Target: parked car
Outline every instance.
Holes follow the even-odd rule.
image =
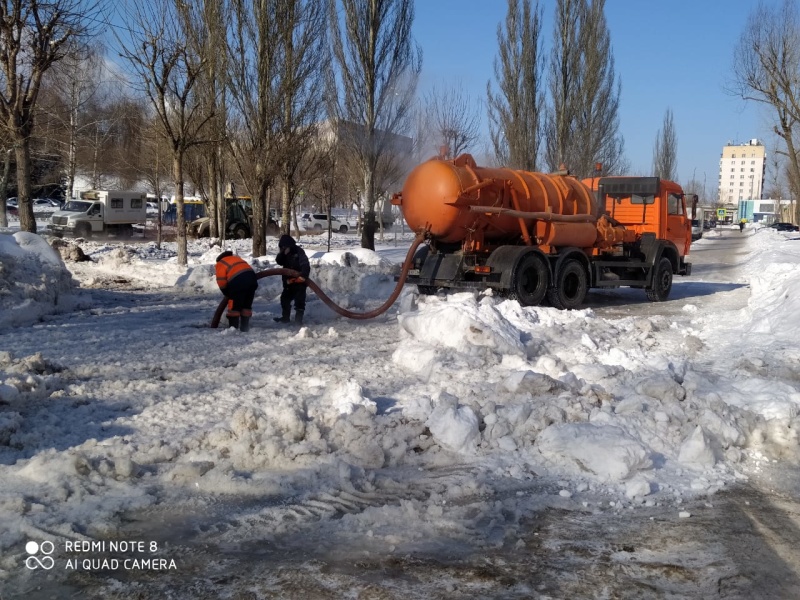
[[[48,198],[37,198],[32,200],[32,204],[35,211],[50,210],[60,208],[61,204],[57,200],[53,200]]]
[[[694,219],[691,221],[692,225],[692,230],[691,237],[692,235],[692,240],[696,240],[702,238],[703,232],[703,226],[701,221],[697,219]]]
[[[319,213],[315,214],[311,213],[306,213],[301,216],[300,226],[307,231],[312,231],[321,232],[328,229],[328,218],[327,214]],[[331,216],[331,230],[341,233],[347,233],[350,228],[346,222],[340,220],[335,216]]]
[[[148,218],[158,218],[158,204],[155,202],[146,202],[146,214]]]
[[[769,227],[780,231],[797,232],[800,228],[796,225],[786,222],[774,222]]]

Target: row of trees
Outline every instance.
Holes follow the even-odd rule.
[[[16,165],[21,228],[36,230],[30,203],[30,148],[56,153],[70,194],[78,171],[102,187],[104,174],[113,172],[122,185],[145,181],[156,196],[172,189],[178,205],[179,262],[186,263],[185,226],[182,207],[185,181],[206,200],[212,215],[212,236],[224,221],[226,184],[232,181],[253,200],[253,254],[265,254],[268,207],[279,206],[286,232],[299,197],[327,206],[335,199],[363,199],[365,221],[361,246],[374,248],[376,198],[397,183],[408,165],[398,161],[398,139],[414,139],[413,160],[425,159],[423,147],[440,148],[451,156],[472,149],[480,137],[475,102],[457,88],[436,87],[417,104],[416,84],[423,58],[411,35],[413,0],[192,0],[132,0],[113,42],[125,68],[114,72],[103,59],[105,48],[89,46],[91,13],[84,0],[1,2],[0,52],[5,80],[17,82],[0,100],[0,143],[11,151]],[[618,113],[621,84],[615,73],[604,0],[556,0],[551,53],[543,52],[543,8],[538,0],[509,0],[505,22],[499,25],[495,81],[486,84],[492,155],[498,163],[521,169],[558,171],[565,166],[578,177],[591,175],[600,161],[606,174],[627,171]],[[654,171],[674,179],[676,144],[670,111],[654,147]]]
[[[58,127],[63,173],[70,189],[79,166],[97,173],[112,153],[103,151],[110,145],[118,149],[115,158],[160,196],[165,187],[173,188],[177,205],[179,262],[186,263],[185,224],[183,220],[184,182],[190,181],[217,215],[213,227],[223,223],[225,183],[236,179],[252,198],[254,255],[263,255],[269,202],[279,200],[287,230],[289,209],[301,192],[334,197],[336,181],[322,173],[356,174],[365,212],[362,246],[374,247],[375,199],[396,167],[392,155],[398,133],[409,130],[422,54],[411,38],[412,0],[231,0],[225,1],[135,0],[126,6],[125,23],[113,41],[125,67],[116,81],[93,72],[92,61],[103,49],[84,46],[92,33],[86,25],[97,7],[80,0],[0,2],[0,47],[7,93],[0,101],[4,145],[14,150],[21,229],[36,231],[31,204],[30,148]],[[130,102],[119,95],[105,103],[101,90],[124,87]],[[335,125],[328,143],[322,143],[320,124],[326,119]]]
[[[499,53],[495,65],[496,92],[490,81],[487,85],[491,138],[495,155],[500,162],[518,169],[559,171],[566,167],[578,177],[592,176],[599,161],[604,173],[618,173],[627,170],[623,138],[619,131],[619,101],[621,84],[615,73],[614,60],[605,14],[605,0],[556,0],[551,55],[544,54],[542,34],[543,9],[538,0],[508,0],[508,11],[504,25],[499,25],[497,34]]]

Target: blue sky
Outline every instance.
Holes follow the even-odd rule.
[[[732,73],[733,50],[744,28],[748,15],[757,3],[749,0],[674,0],[658,3],[639,0],[607,0],[606,13],[614,54],[616,72],[622,83],[620,125],[633,175],[651,172],[653,145],[667,108],[672,108],[678,140],[678,162],[679,182],[685,183],[694,176],[702,184],[704,178],[709,196],[717,187],[721,149],[727,141],[743,142],[755,137],[763,140],[770,155],[773,142],[767,113],[756,105],[731,96],[723,90]],[[471,98],[484,100],[487,80],[494,79],[493,64],[497,49],[496,27],[505,17],[507,3],[503,0],[423,0],[416,3],[414,35],[423,50],[423,73],[420,90],[423,94],[433,83],[454,84],[461,82]],[[544,0],[544,45],[550,44],[555,0]],[[481,117],[486,127],[485,108],[481,108]]]

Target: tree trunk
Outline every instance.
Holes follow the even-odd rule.
[[[790,174],[789,180],[790,194],[792,198],[797,198],[800,191],[800,161],[798,158],[797,150],[794,144],[792,126],[786,117],[781,117],[780,119],[782,134],[775,129],[784,140],[787,146],[788,166]],[[800,203],[792,212],[795,223],[800,223]]]
[[[182,153],[180,150],[175,153],[173,161],[173,171],[176,194],[175,198],[177,215],[176,226],[177,232],[176,236],[177,240],[178,264],[185,267],[188,263],[187,256],[187,246],[186,227],[184,207],[183,157]]]
[[[66,201],[73,197],[76,169],[77,136],[78,118],[78,114],[77,106],[74,106],[70,112],[70,121],[68,147],[67,170],[67,178]]]
[[[269,183],[263,176],[264,169],[263,165],[256,165],[256,174],[257,188],[255,196],[252,199],[252,211],[253,209],[251,229],[253,257],[259,257],[266,254],[266,240],[264,231],[266,198]]]
[[[97,190],[100,186],[99,183],[98,164],[99,142],[99,130],[98,125],[95,125],[95,136],[93,152],[92,165],[92,187]]]
[[[9,148],[6,152],[4,161],[2,177],[0,179],[0,201],[2,205],[0,212],[0,227],[7,227],[8,225],[7,207],[6,203],[7,197],[7,188],[10,172],[10,165],[13,149]]]
[[[209,235],[213,238],[219,237],[219,221],[217,217],[219,213],[219,203],[224,201],[220,193],[221,185],[221,179],[219,169],[219,144],[211,153],[211,163],[209,166],[209,180],[210,198],[209,215],[208,213],[210,230]]]
[[[37,228],[32,206],[30,188],[31,188],[30,175],[30,137],[23,137],[16,142],[15,147],[18,195],[18,208],[20,223],[20,230],[33,233],[37,233]]]
[[[364,174],[364,196],[365,214],[364,225],[361,236],[361,247],[375,251],[375,246],[374,242],[376,223],[374,186],[374,172],[371,168],[367,168]]]

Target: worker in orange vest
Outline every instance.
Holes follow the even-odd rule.
[[[233,327],[244,332],[248,332],[252,313],[252,304],[258,285],[256,274],[248,263],[230,251],[224,251],[216,259],[215,271],[217,284],[222,292],[228,300],[227,315],[229,327]]]

